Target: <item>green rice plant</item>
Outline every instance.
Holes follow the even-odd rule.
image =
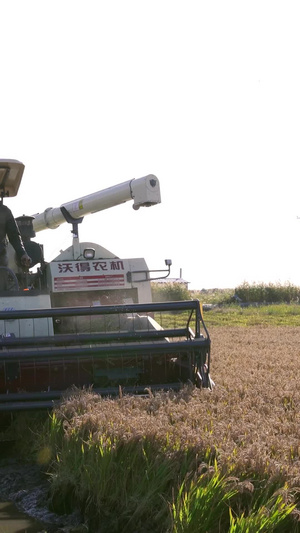
[[[213,475],[202,474],[198,479],[186,480],[182,483],[172,507],[173,523],[173,533],[196,533],[218,532],[221,524],[223,532],[228,516],[228,508],[230,500],[237,494],[237,490],[229,487],[229,479],[220,474],[216,462],[215,465]]]
[[[168,459],[160,454],[156,456],[151,448],[150,443],[145,440],[143,443],[134,442],[118,447],[116,455],[113,472],[109,470],[104,485],[102,476],[102,482],[95,483],[96,490],[91,495],[93,508],[99,510],[105,501],[105,513],[110,515],[109,524],[109,531],[123,531],[142,530],[145,523],[144,531],[157,530],[159,524],[165,524],[168,517],[168,509],[166,501],[166,495],[169,491],[170,482],[173,481],[174,472],[172,464]],[[114,488],[112,483],[113,479],[119,479],[117,484]],[[99,516],[99,523],[103,521],[102,512]],[[118,516],[114,513],[118,505]],[[99,465],[101,474],[103,471],[101,465]]]
[[[37,453],[41,450],[44,433],[48,445],[48,416],[46,410],[37,410],[35,411],[23,411],[12,413],[10,413],[10,422],[4,434],[6,439],[11,440],[14,444],[14,451],[21,458],[25,460],[34,460]],[[46,422],[47,427],[45,432],[41,431]]]
[[[160,453],[155,442],[150,439],[132,439],[127,442],[123,442],[118,438],[113,439],[108,435],[103,435],[96,441],[92,437],[83,442],[78,439],[74,434],[66,441],[57,457],[57,464],[51,475],[52,480],[51,489],[52,508],[61,512],[65,512],[74,505],[78,505],[89,523],[89,527],[96,532],[100,526],[111,532],[132,531],[133,526],[137,530],[149,531],[158,530],[158,524],[164,524],[166,529],[169,518],[167,496],[176,476],[174,465],[165,454]],[[64,509],[59,507],[64,500]],[[141,524],[149,524],[149,529],[145,526]]]
[[[191,300],[191,294],[186,285],[181,283],[155,283],[151,283],[152,298],[154,302],[178,301],[181,300]]]
[[[48,466],[49,476],[51,483],[49,495],[49,503],[50,509],[60,513],[66,513],[71,512],[78,502],[77,493],[78,484],[80,483],[81,473],[81,469],[84,468],[84,456],[82,452],[82,441],[79,434],[74,431],[69,439],[55,439],[55,435],[50,430],[50,438],[49,440],[53,455],[55,450],[55,457],[52,462],[52,464]],[[56,424],[56,420],[54,416],[54,424]]]
[[[194,299],[198,299],[205,304],[218,305],[224,305],[228,304],[233,301],[234,293],[235,293],[234,289],[220,289],[214,288],[216,289],[211,289],[193,290],[189,291],[190,293],[190,298]]]
[[[283,510],[278,499],[277,516],[275,503],[280,493],[286,502],[295,501],[299,507],[298,479],[299,433],[297,419],[300,397],[297,377],[298,359],[293,347],[298,345],[299,329],[290,327],[285,337],[283,329],[269,328],[245,329],[242,333],[236,328],[219,332],[216,327],[213,332],[216,354],[216,371],[218,383],[213,393],[190,388],[177,392],[157,392],[145,397],[133,397],[125,395],[118,399],[101,398],[90,391],[81,391],[58,406],[41,431],[42,458],[49,459],[45,450],[51,450],[50,461],[39,461],[49,472],[51,509],[64,513],[79,508],[90,531],[109,531],[113,533],[176,533],[206,531],[210,533],[227,533],[230,527],[243,531],[261,530],[279,533],[297,533],[297,509],[283,518]],[[283,352],[287,366],[286,372],[281,374],[282,357]],[[251,353],[252,363],[241,368],[241,364]],[[257,379],[257,369],[252,373],[252,367],[259,368],[265,379]],[[286,374],[288,388],[282,381]],[[283,486],[287,480],[292,489]],[[233,515],[230,523],[229,506]],[[31,435],[29,425],[26,434]]]
[[[282,533],[291,533],[291,522],[287,519],[296,506],[292,504],[287,504],[283,501],[283,497],[279,494],[278,496],[272,496],[265,504],[256,509],[254,508],[246,517],[243,513],[241,516],[234,516],[231,509],[229,509],[230,519],[230,527],[227,533],[271,533],[276,531]]]

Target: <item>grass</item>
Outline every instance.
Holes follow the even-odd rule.
[[[245,307],[236,304],[225,305],[217,305],[209,309],[204,307],[203,315],[204,321],[207,327],[214,326],[239,326],[243,327],[250,326],[300,326],[300,304],[294,304],[252,305]],[[174,327],[184,327],[187,323],[188,318],[186,313],[166,314],[161,315],[156,312],[155,318],[163,328]]]
[[[204,312],[205,322],[207,326],[254,326],[258,325],[269,326],[300,326],[300,307],[299,303],[300,295],[300,288],[289,283],[283,284],[266,284],[262,283],[250,284],[245,282],[234,289],[217,289],[197,291],[191,291],[191,296],[198,299],[204,304],[211,304],[212,306],[209,311]],[[237,297],[239,303],[235,302]]]
[[[172,284],[163,287],[163,295],[160,287],[154,287],[153,291],[157,298],[162,297],[167,300],[186,299],[197,299],[204,305],[204,318],[206,326],[255,326],[259,325],[268,326],[300,326],[300,288],[287,283],[283,285],[279,284],[255,284],[251,285],[246,282],[234,289],[203,289],[199,291],[188,291],[177,284]],[[163,317],[162,327],[172,327],[176,320],[177,327],[186,325],[186,315],[171,315]],[[155,317],[161,323],[160,316]]]
[[[207,327],[214,326],[294,326],[300,326],[300,305],[296,304],[284,304],[262,305],[243,307],[236,304],[232,304],[224,307],[217,307],[208,311],[204,311],[204,320]]]

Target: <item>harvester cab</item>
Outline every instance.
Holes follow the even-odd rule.
[[[137,393],[144,392],[146,388],[161,389],[179,388],[188,381],[204,387],[211,387],[210,371],[210,339],[203,320],[201,308],[198,301],[152,303],[151,280],[169,276],[172,260],[165,260],[165,269],[150,271],[143,258],[121,258],[95,242],[79,242],[79,227],[85,216],[132,200],[134,210],[144,206],[152,206],[161,202],[159,182],[156,176],[149,175],[139,179],[133,179],[31,216],[24,215],[16,219],[26,251],[33,261],[29,270],[18,262],[13,248],[9,246],[9,261],[5,273],[7,284],[0,294],[0,410],[26,409],[48,407],[69,387],[92,387],[101,394],[117,394],[122,388],[124,392]],[[66,222],[71,225],[72,244],[50,262],[44,261],[43,246],[32,240],[39,231],[56,228]],[[0,188],[2,197],[17,195],[25,165],[15,160],[0,160]]]

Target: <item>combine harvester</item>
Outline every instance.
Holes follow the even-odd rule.
[[[123,393],[144,394],[146,389],[157,390],[179,389],[184,383],[191,382],[200,387],[211,387],[210,370],[210,338],[204,323],[199,300],[152,303],[151,292],[151,280],[169,276],[171,261],[166,259],[166,269],[150,271],[142,258],[122,259],[99,245],[91,242],[80,242],[77,229],[85,216],[132,200],[134,209],[161,203],[159,181],[153,174],[139,179],[134,179],[67,203],[57,208],[48,208],[43,213],[32,216],[22,216],[16,219],[28,254],[32,260],[30,270],[20,266],[13,248],[9,245],[9,267],[0,267],[1,284],[0,299],[0,411],[40,408],[51,408],[54,402],[70,387],[91,388],[100,394],[110,395]],[[32,240],[39,231],[56,228],[64,222],[72,224],[73,244],[47,264],[43,256],[43,246]],[[0,189],[2,198],[17,195],[25,166],[16,160],[0,160]]]

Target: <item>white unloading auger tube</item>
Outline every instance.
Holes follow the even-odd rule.
[[[151,174],[138,179],[133,179],[122,183],[77,199],[64,204],[60,207],[55,208],[48,208],[42,213],[34,214],[33,227],[34,231],[38,232],[48,228],[54,229],[66,221],[61,209],[63,206],[74,219],[78,219],[86,215],[110,208],[128,201],[133,200],[133,208],[138,209],[143,206],[150,206],[155,205],[161,202],[159,180],[155,175]]]

